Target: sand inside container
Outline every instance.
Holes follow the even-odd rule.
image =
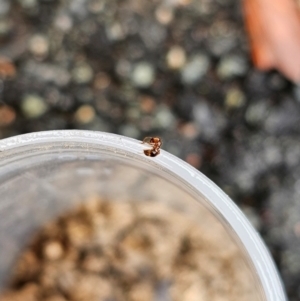
[[[114,202],[94,198],[54,220],[38,232],[18,259],[11,281],[6,291],[0,297],[0,301],[119,301],[146,301],[150,300],[165,301],[252,301],[259,300],[250,269],[246,264],[241,251],[219,227],[216,223],[212,222],[210,227],[206,227],[209,221],[200,211],[197,219],[177,209],[157,202]]]

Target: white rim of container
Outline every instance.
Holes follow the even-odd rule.
[[[197,192],[205,197],[222,217],[223,217],[235,232],[248,253],[262,285],[267,301],[287,301],[282,283],[270,254],[260,237],[245,216],[229,197],[215,184],[200,172],[182,160],[162,150],[160,155],[154,158],[146,157],[143,152],[145,146],[138,140],[114,134],[94,131],[74,130],[58,130],[56,131],[48,131],[38,132],[16,136],[4,139],[0,141],[0,158],[5,159],[5,151],[28,145],[38,145],[51,142],[82,142],[105,146],[110,148],[140,156],[142,160],[175,174],[184,182],[188,182],[191,187]]]

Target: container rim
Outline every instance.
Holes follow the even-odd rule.
[[[144,145],[138,140],[114,134],[102,132],[79,130],[56,130],[54,131],[44,131],[20,135],[0,140],[0,161],[5,160],[6,154],[8,155],[10,150],[16,150],[23,146],[27,146],[38,147],[42,144],[52,142],[79,142],[95,144],[113,148],[117,150],[140,156],[143,161],[147,161],[163,169],[174,173],[180,178],[189,183],[193,189],[204,196],[233,229],[248,253],[264,291],[267,301],[285,301],[287,300],[281,280],[270,254],[261,238],[241,211],[227,195],[215,184],[199,171],[180,159],[167,152],[162,150],[160,155],[154,158],[145,157],[143,153]]]

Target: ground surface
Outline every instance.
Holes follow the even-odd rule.
[[[300,300],[300,176],[300,87],[291,84],[276,72],[264,73],[255,70],[251,64],[248,44],[243,25],[240,2],[233,0],[172,0],[166,1],[106,0],[28,0],[18,1],[0,0],[0,73],[1,77],[0,138],[33,131],[78,128],[112,132],[140,139],[153,134],[161,136],[164,142],[163,148],[189,162],[214,181],[231,196],[259,230],[272,253],[283,278],[291,301]]]

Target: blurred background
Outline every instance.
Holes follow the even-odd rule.
[[[81,129],[111,132],[142,140],[146,136],[156,135],[162,138],[164,149],[188,162],[215,182],[233,199],[260,233],[268,246],[280,271],[291,301],[300,300],[300,87],[275,71],[261,72],[252,65],[248,36],[245,32],[241,1],[234,0],[0,0],[0,138],[36,131],[63,129]]]

